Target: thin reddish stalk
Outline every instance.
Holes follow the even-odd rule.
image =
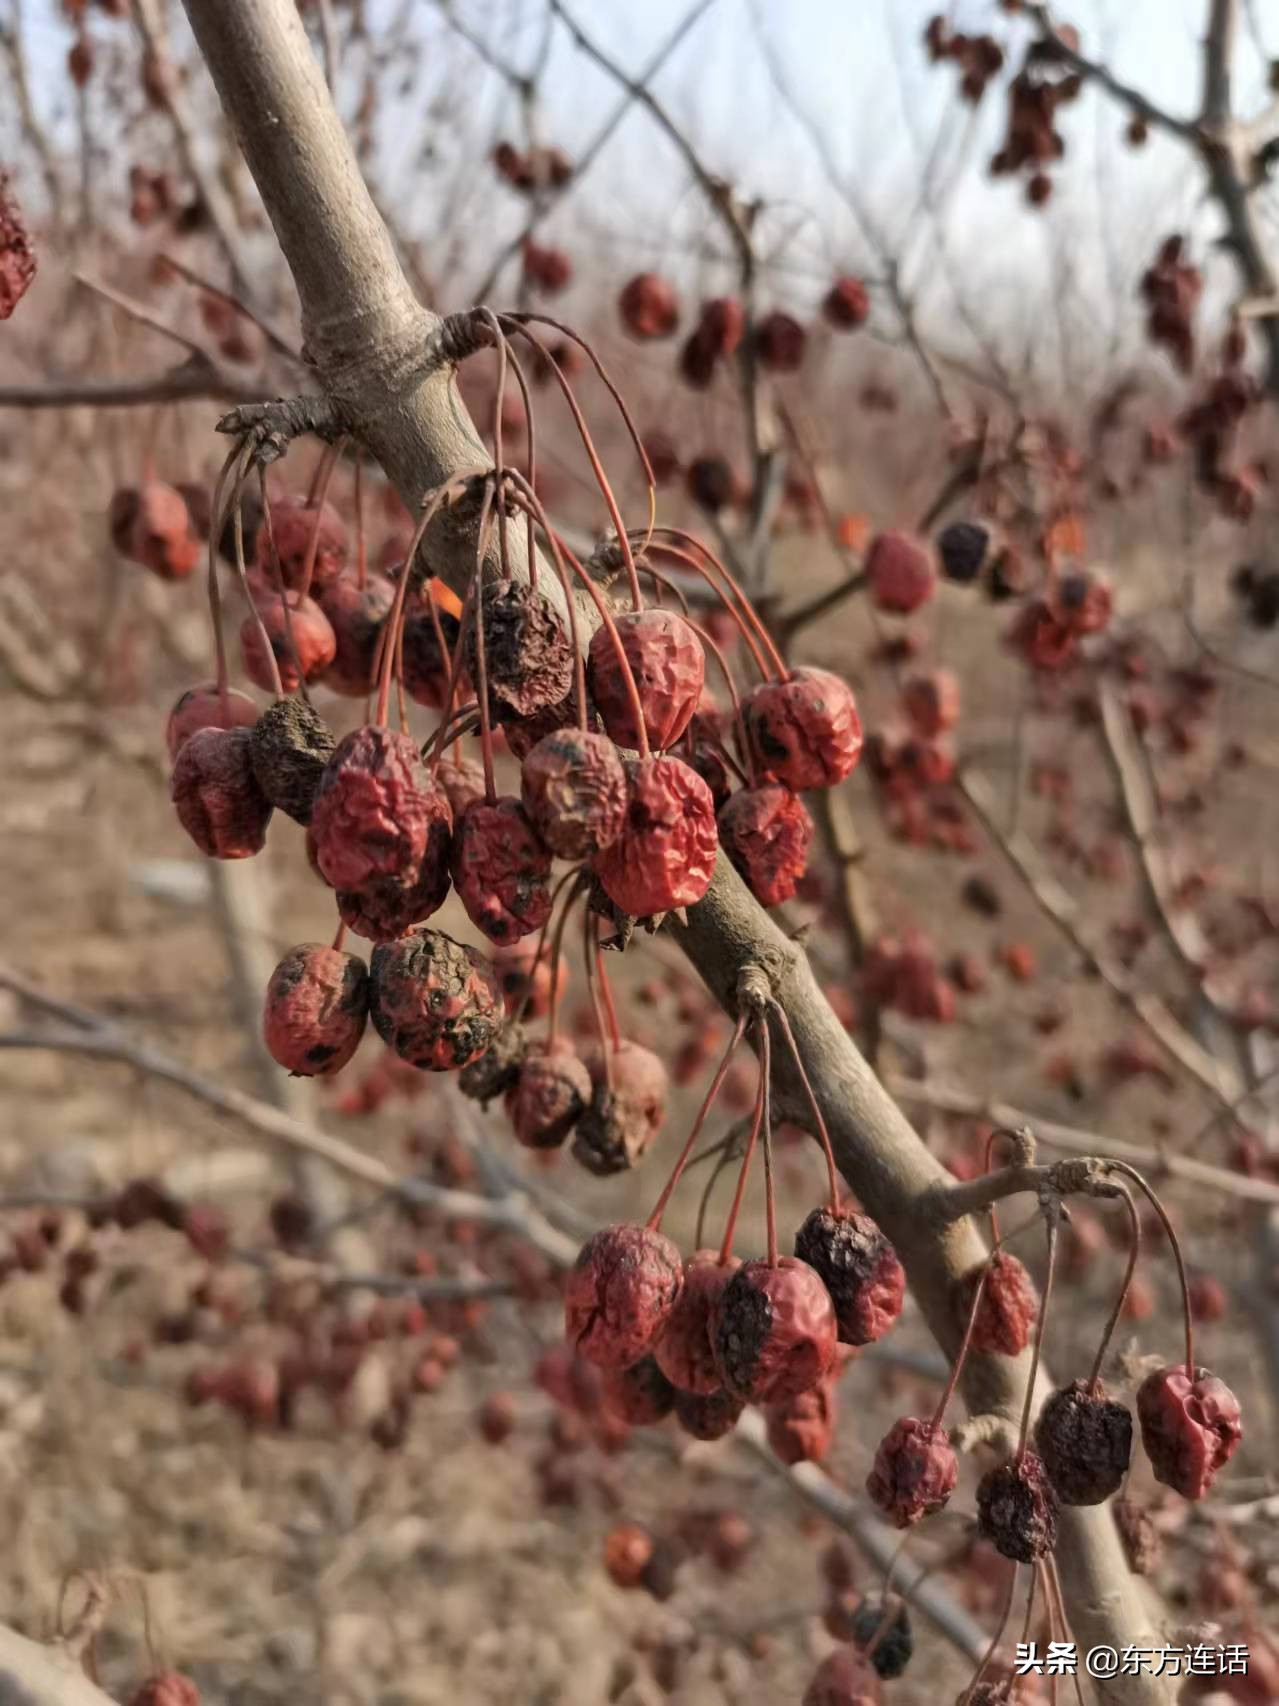
[[[816,1127],[827,1166],[831,1209],[837,1211],[839,1206],[838,1172],[826,1122],[803,1063],[787,1014],[779,1002],[770,1002],[770,1012],[777,1021],[785,1039],[814,1123]]]
[[[772,1269],[778,1266],[778,1248],[773,1163],[771,1107],[771,1037],[770,1028],[766,1020],[760,1026],[763,1110],[763,1145],[768,1264]]]
[[[1019,1463],[1024,1457],[1028,1446],[1031,1419],[1035,1401],[1035,1386],[1042,1355],[1042,1347],[1055,1273],[1057,1243],[1059,1227],[1056,1216],[1051,1214],[1047,1220],[1047,1259],[1045,1279],[1036,1321],[1030,1368],[1027,1380],[1016,1456]]]
[[[395,647],[395,639],[403,620],[408,588],[417,551],[432,519],[451,493],[464,486],[470,478],[488,472],[484,469],[469,468],[460,471],[430,493],[423,501],[423,511],[413,535],[396,590],[395,600],[383,626],[383,634],[380,650],[379,687],[376,720],[380,726],[385,722],[389,700],[389,684],[391,661]]]
[[[762,1065],[762,1052],[750,1132],[738,1177],[735,1193],[726,1225],[718,1263],[725,1267],[732,1255],[733,1240],[744,1196],[750,1165],[762,1125],[764,1114],[764,1090],[765,1076]]]
[[[330,452],[322,464],[319,476],[308,496],[308,506],[313,504],[316,511],[309,538],[300,592],[302,597],[309,596],[318,548],[322,511],[332,479],[344,448],[348,440],[347,435],[342,435],[331,448]]]
[[[963,1338],[951,1365],[946,1384],[940,1396],[929,1425],[931,1431],[935,1432],[941,1427],[946,1410],[956,1390],[971,1343],[992,1260],[998,1245],[991,1250],[980,1273],[970,1308]]]
[[[271,686],[277,700],[285,697],[277,660],[260,610],[252,597],[248,583],[243,537],[243,520],[240,502],[240,494],[247,471],[251,448],[246,444],[240,451],[230,496],[232,516],[235,563],[238,580],[255,624],[263,646],[271,680]],[[287,604],[281,583],[282,608],[287,612]],[[302,674],[299,666],[299,681]]]
[[[791,672],[766,627],[738,582],[726,565],[701,539],[680,528],[663,527],[655,530],[654,537],[674,540],[700,553],[723,580],[735,598],[745,618],[750,624],[771,660],[779,678],[784,681],[789,679]]]
[[[221,600],[217,569],[217,546],[224,519],[223,500],[227,478],[238,454],[234,448],[225,459],[216,481],[212,500],[208,546],[208,564],[207,593],[214,635],[216,656],[216,679],[224,715],[229,720],[227,701],[229,675],[225,641],[222,624]]]
[[[1121,1316],[1131,1285],[1140,1253],[1141,1241],[1140,1220],[1131,1194],[1125,1187],[1118,1187],[1123,1198],[1129,1218],[1130,1231],[1129,1254],[1123,1281],[1100,1342],[1088,1381],[1089,1394],[1095,1393],[1106,1353]]]
[[[570,869],[561,876],[553,891],[546,919],[539,933],[537,949],[523,998],[514,1017],[514,1023],[522,1023],[532,999],[534,980],[545,950],[555,915],[555,909],[565,888],[571,883],[576,885],[567,898],[556,928],[550,961],[551,979],[551,991],[548,1006],[548,1020],[547,1043],[548,1049],[555,1039],[557,1024],[559,996],[559,969],[563,935],[568,915],[582,881],[582,873],[576,869]]]
[[[606,1087],[611,1095],[613,1088],[613,1050],[610,1046],[602,1004],[595,974],[595,950],[597,945],[592,928],[594,917],[588,905],[583,915],[584,968],[599,1042]]]
[[[504,481],[504,426],[502,417],[507,379],[509,347],[505,334],[491,309],[480,307],[475,310],[476,317],[488,325],[493,333],[498,366],[492,421],[495,484],[498,495],[497,510],[500,560],[504,571],[509,560],[507,541],[507,517],[502,492]],[[529,563],[530,584],[534,584],[537,571],[536,554],[532,554]]]
[[[281,603],[281,609],[289,657],[297,674],[300,695],[309,704],[309,691],[304,677],[299,649],[293,627],[292,614],[284,581],[283,570],[274,531],[274,525],[266,495],[265,474],[263,464],[258,464],[259,488],[263,505],[261,526],[265,528],[268,544],[268,557],[272,578]],[[237,539],[237,569],[242,543]],[[248,598],[247,576],[244,585],[245,594]],[[240,519],[237,505],[236,519]]]
[[[1107,1171],[1117,1171],[1130,1178],[1139,1186],[1155,1210],[1171,1247],[1177,1268],[1183,1303],[1187,1376],[1193,1381],[1194,1375],[1192,1315],[1188,1282],[1183,1254],[1174,1228],[1159,1197],[1141,1174],[1129,1164],[1115,1160],[1107,1160]]]
[[[1018,1568],[1015,1564],[1002,1614],[985,1655],[971,1681],[963,1700],[962,1706],[970,1706],[976,1689],[990,1665],[1002,1640],[1010,1617],[1017,1584]]]
[[[622,1040],[612,991],[605,966],[599,940],[598,915],[592,914],[593,922],[594,957],[596,972],[606,1014],[613,1050],[620,1050]]]
[[[769,665],[755,637],[752,627],[745,620],[734,602],[717,582],[705,565],[689,552],[677,546],[659,542],[654,547],[665,555],[672,557],[701,578],[733,621],[765,681],[772,679]],[[682,592],[668,581],[679,594],[688,614],[687,602]],[[646,572],[658,573],[645,563]],[[658,529],[660,533],[668,530]]]
[[[342,949],[345,939],[347,927],[345,920],[339,919],[338,926],[331,944],[333,951],[339,951]]]
[[[488,689],[482,577],[484,561],[492,526],[492,485],[486,485],[478,525],[474,584],[477,594],[471,603],[471,621],[474,626],[477,681],[476,685],[480,722],[481,754],[485,780],[485,798],[492,805],[497,797],[495,778],[492,728]],[[459,648],[465,641],[465,629],[459,632]]]
[[[704,1098],[687,1139],[646,1224],[650,1230],[659,1230],[662,1217],[673,1193],[688,1165],[695,1143],[714,1104],[746,1027],[746,1018],[739,1017]]]

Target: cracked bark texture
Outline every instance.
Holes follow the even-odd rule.
[[[457,392],[452,368],[437,361],[439,318],[416,302],[365,185],[292,0],[183,0],[193,29],[276,231],[300,296],[307,359],[350,430],[372,451],[411,508],[458,468],[490,461]],[[825,1003],[805,959],[754,901],[721,852],[710,893],[671,934],[719,1001],[731,1011],[741,968],[762,963],[770,973],[812,1078],[845,1178],[899,1249],[913,1293],[942,1348],[953,1354],[961,1333],[951,1301],[954,1281],[984,1257],[984,1245],[968,1219],[938,1230],[921,1213],[921,1198],[948,1180]],[[1104,1507],[1064,1513],[1058,1554],[1075,1638],[1083,1647],[1157,1642],[1165,1635],[1144,1584],[1129,1573],[1110,1514]],[[968,1365],[963,1391],[971,1410],[1017,1418],[1030,1360],[976,1357]],[[424,546],[433,569],[458,590],[475,560],[474,515],[462,506],[432,526]],[[1171,1679],[1137,1675],[1099,1684],[1098,1699],[1127,1706],[1166,1706],[1175,1697]],[[780,1046],[775,1051],[778,1097],[802,1124],[805,1112]],[[508,529],[514,572],[523,570],[523,528]],[[556,584],[548,566],[543,585]]]

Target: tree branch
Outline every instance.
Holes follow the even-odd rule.
[[[146,406],[165,402],[206,399],[228,402],[245,402],[260,399],[261,389],[198,356],[152,378],[140,380],[58,380],[22,385],[0,386],[0,408],[43,410],[82,406],[108,408]]]
[[[46,1645],[35,1642],[0,1624],[0,1700],[13,1702],[13,1706],[113,1706],[112,1699],[86,1677],[78,1658],[61,1644]]]
[[[1057,31],[1046,5],[1034,3],[1027,8],[1030,16],[1040,29],[1042,39],[1052,43],[1059,60],[1086,80],[1092,81],[1148,123],[1188,141],[1197,143],[1198,131],[1195,121],[1179,119],[1154,103],[1140,91],[1117,78],[1101,63],[1088,58],[1069,45]]]

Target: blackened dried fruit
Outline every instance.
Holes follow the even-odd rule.
[[[782,1462],[792,1465],[802,1462],[821,1462],[827,1454],[833,1437],[837,1405],[835,1388],[832,1381],[825,1379],[807,1391],[781,1402],[768,1405],[766,1409],[767,1436],[771,1449]]]
[[[710,884],[719,845],[712,794],[700,776],[681,760],[665,755],[637,761],[629,767],[627,816],[620,834],[595,859],[593,868],[608,898],[625,914],[641,919],[692,904],[701,899]]]
[[[631,1426],[654,1425],[671,1413],[676,1397],[675,1390],[651,1354],[627,1368],[606,1371],[603,1381],[602,1394],[604,1406],[614,1415]]]
[[[298,698],[284,698],[274,702],[260,714],[252,730],[251,753],[254,771],[263,792],[274,806],[302,825],[308,824],[323,772],[337,745],[331,730],[310,704]]]
[[[866,554],[865,570],[872,600],[879,609],[896,614],[911,614],[931,598],[935,588],[936,571],[931,551],[926,542],[903,530],[886,530],[873,538]]]
[[[618,299],[618,309],[623,325],[632,336],[641,340],[659,339],[671,335],[678,325],[678,305],[674,289],[664,277],[650,272],[633,276],[623,288]]]
[[[369,979],[365,964],[354,955],[320,944],[304,944],[289,951],[275,968],[267,985],[263,1017],[263,1036],[272,1058],[294,1076],[323,1076],[338,1072],[353,1056],[365,1031],[369,1002]]]
[[[814,825],[802,801],[790,788],[775,782],[740,790],[719,811],[718,826],[721,843],[757,900],[765,907],[777,906],[793,897],[806,870]]]
[[[178,698],[168,716],[165,733],[170,760],[176,759],[181,748],[192,735],[202,728],[228,729],[237,727],[252,728],[258,717],[257,705],[245,694],[232,688],[220,689],[216,682],[208,682],[187,690]]]
[[[802,1706],[877,1706],[881,1699],[879,1679],[872,1665],[858,1648],[848,1645],[839,1647],[820,1664],[804,1692]]]
[[[841,1342],[861,1346],[882,1337],[900,1314],[905,1285],[904,1271],[892,1245],[869,1215],[850,1209],[833,1210],[828,1206],[812,1210],[796,1234],[795,1254],[820,1274],[834,1305]]]
[[[416,878],[433,824],[442,819],[452,822],[447,800],[437,790],[413,740],[407,735],[371,724],[352,731],[339,743],[322,776],[312,815],[317,861],[326,880],[338,889],[359,890],[378,877],[410,882]]]
[[[327,501],[316,507],[302,494],[286,494],[269,502],[270,528],[264,525],[259,528],[255,556],[257,566],[273,585],[275,572],[269,536],[273,534],[284,586],[293,592],[302,589],[313,532],[318,527],[318,539],[311,583],[312,590],[321,588],[341,574],[347,555],[347,532],[341,516]]]
[[[853,1640],[865,1651],[873,1646],[873,1651],[866,1654],[881,1680],[890,1680],[900,1676],[907,1667],[913,1653],[913,1636],[908,1612],[904,1603],[894,1600],[891,1606],[886,1608],[882,1600],[868,1596],[853,1614]]]
[[[508,1020],[498,1031],[486,1052],[462,1069],[458,1082],[461,1093],[485,1106],[499,1096],[504,1096],[515,1084],[528,1044],[521,1026]]]
[[[1029,1344],[1038,1309],[1038,1301],[1028,1273],[1019,1259],[1001,1250],[995,1253],[988,1267],[984,1264],[973,1270],[960,1282],[957,1295],[957,1313],[961,1322],[966,1324],[976,1289],[985,1273],[985,1282],[973,1329],[972,1347],[977,1353],[1016,1356]]]
[[[577,1122],[572,1153],[578,1163],[597,1176],[606,1176],[633,1168],[642,1158],[660,1130],[665,1118],[668,1075],[662,1060],[650,1050],[624,1039],[618,1047],[594,1055],[587,1061],[593,1087],[589,1104]]]
[[[1240,1406],[1231,1389],[1205,1368],[1179,1364],[1151,1373],[1137,1390],[1137,1408],[1143,1444],[1157,1480],[1190,1500],[1198,1500],[1210,1489],[1219,1470],[1231,1459],[1242,1437]]]
[[[722,1381],[729,1390],[749,1402],[780,1402],[811,1388],[829,1374],[835,1361],[838,1328],[830,1295],[816,1270],[795,1257],[780,1257],[775,1267],[763,1258],[748,1262],[739,1268],[717,1299],[711,1322],[712,1346]]]
[[[735,1257],[722,1264],[717,1251],[702,1249],[685,1262],[683,1288],[655,1346],[654,1355],[662,1370],[679,1391],[707,1398],[721,1388],[721,1379],[715,1359],[710,1333],[711,1318],[722,1291],[741,1263]]]
[[[743,710],[747,736],[764,772],[794,790],[833,786],[846,778],[857,765],[863,745],[863,731],[852,690],[840,677],[820,669],[802,667],[792,671],[787,681],[762,683],[745,698]]]
[[[572,686],[573,660],[571,640],[559,615],[542,593],[524,582],[502,579],[485,584],[480,602],[490,714],[496,722],[526,718],[548,706],[560,704]],[[475,621],[468,624],[465,650],[467,667],[474,684],[479,682]]]
[[[682,735],[698,707],[705,681],[705,654],[697,634],[682,616],[662,608],[627,612],[615,618],[615,628],[636,687],[648,743],[655,752],[667,749]],[[612,635],[602,625],[592,637],[588,653],[588,671],[591,694],[609,736],[622,748],[635,749],[640,745],[639,730],[625,676]]]
[[[732,1431],[745,1407],[745,1402],[721,1387],[708,1394],[701,1395],[677,1390],[674,1403],[674,1413],[682,1430],[699,1441],[708,1442],[722,1438]]]
[[[970,522],[957,522],[946,527],[937,537],[936,544],[944,575],[957,584],[969,585],[978,578],[987,562],[991,550],[992,536],[990,529],[982,524]]]
[[[837,278],[823,300],[822,310],[827,323],[837,330],[853,330],[861,326],[870,316],[870,303],[868,291],[860,279],[848,276]]]
[[[957,1484],[958,1460],[943,1426],[910,1416],[898,1419],[880,1442],[866,1484],[869,1496],[880,1512],[898,1528],[906,1528],[944,1508]]]
[[[443,710],[447,696],[452,664],[452,651],[456,643],[458,623],[450,613],[424,608],[410,610],[403,623],[400,651],[404,689],[415,702],[435,710]],[[441,636],[447,649],[441,650]]]
[[[362,586],[354,575],[342,574],[316,589],[316,601],[332,627],[335,643],[334,657],[322,676],[323,685],[344,697],[365,697],[375,689],[375,659],[383,628],[392,606],[395,588],[385,576],[370,573]],[[405,671],[407,688],[407,645],[406,641]]]
[[[647,1355],[676,1302],[684,1277],[678,1249],[667,1237],[651,1228],[622,1223],[598,1231],[583,1247],[565,1282],[565,1317],[567,1341],[587,1360],[602,1368],[627,1368]]]
[[[1040,1413],[1035,1432],[1036,1447],[1061,1503],[1071,1506],[1100,1504],[1117,1491],[1129,1468],[1133,1430],[1132,1417],[1126,1406],[1109,1398],[1100,1381],[1093,1389],[1087,1381],[1079,1380],[1050,1394]]]
[[[624,821],[627,802],[626,773],[615,746],[607,736],[570,727],[543,737],[524,758],[521,775],[521,797],[526,811],[545,845],[558,857],[576,861],[588,859],[615,841]]]
[[[689,463],[685,477],[685,485],[691,499],[708,514],[716,515],[736,502],[738,494],[738,483],[731,464],[724,456],[714,453],[698,455]]]
[[[450,868],[454,887],[472,922],[495,943],[510,943],[541,929],[550,915],[551,903],[549,884],[551,857],[517,798],[503,797],[491,802],[484,800],[473,803],[461,815],[453,837]]]
[[[561,1037],[530,1045],[521,1064],[517,1080],[506,1095],[506,1111],[519,1142],[529,1149],[552,1149],[563,1143],[578,1122],[592,1095],[591,1076],[570,1040]]]
[[[309,683],[320,677],[333,661],[336,653],[336,636],[322,609],[312,598],[290,591],[283,600],[277,592],[258,589],[253,598],[285,693],[295,692],[303,680]],[[240,627],[241,651],[245,674],[263,691],[274,691],[274,682],[268,654],[257,619],[249,615]]]
[[[370,1014],[378,1034],[399,1056],[421,1070],[451,1070],[468,1065],[489,1047],[504,1021],[500,988],[488,962],[476,951],[438,931],[422,928],[392,943],[375,946],[371,962]]]
[[[977,1487],[978,1531],[1004,1556],[1016,1562],[1033,1563],[1053,1550],[1056,1541],[1058,1500],[1040,1457],[1028,1450],[986,1472]]]
[[[201,851],[211,858],[234,859],[252,856],[262,849],[273,808],[256,781],[251,758],[251,730],[241,727],[224,730],[206,727],[193,734],[180,749],[171,775],[170,792],[180,823]]]

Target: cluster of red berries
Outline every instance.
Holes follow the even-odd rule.
[[[555,146],[535,145],[522,150],[507,140],[501,140],[494,149],[492,159],[498,175],[514,189],[529,196],[563,189],[573,178],[573,164],[563,150]]]
[[[1247,349],[1243,327],[1234,325],[1223,340],[1216,372],[1206,377],[1203,394],[1182,413],[1175,425],[1180,436],[1191,448],[1196,484],[1211,498],[1225,517],[1244,524],[1251,519],[1268,473],[1264,460],[1244,461],[1240,454],[1240,439],[1245,419],[1260,406],[1262,395],[1260,384],[1244,367]]]
[[[1186,259],[1184,237],[1174,233],[1162,242],[1153,263],[1141,277],[1140,293],[1148,308],[1146,331],[1152,344],[1165,348],[1181,373],[1188,374],[1193,369],[1195,351],[1194,316],[1203,292],[1204,283],[1201,271]]]
[[[953,30],[944,15],[938,14],[929,19],[924,29],[924,44],[931,64],[953,62],[960,74],[960,92],[964,100],[975,105],[980,101],[990,83],[1003,67],[1005,58],[1004,51],[996,39],[988,34],[972,34]]]
[[[1032,206],[1042,206],[1052,195],[1053,181],[1046,168],[1065,154],[1065,141],[1057,126],[1058,108],[1079,98],[1083,85],[1080,75],[1063,69],[1065,61],[1056,42],[1042,38],[1028,47],[1021,70],[1010,80],[1007,90],[1008,112],[1004,141],[989,163],[992,176],[1024,173],[1026,196]],[[1072,50],[1078,47],[1077,33],[1067,25],[1059,31],[1061,43]]]

